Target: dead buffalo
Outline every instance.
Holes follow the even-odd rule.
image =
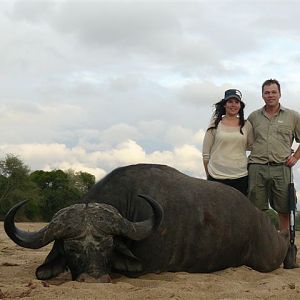
[[[152,164],[139,164],[116,169],[101,180],[88,192],[84,200],[85,204],[74,205],[61,210],[54,217],[49,225],[37,232],[24,232],[15,227],[14,218],[20,204],[10,210],[5,219],[5,230],[9,237],[22,247],[39,248],[55,240],[53,248],[42,265],[36,270],[37,279],[49,279],[70,268],[73,280],[82,280],[90,276],[101,282],[109,282],[111,273],[117,273],[129,276],[138,276],[145,273],[166,271],[209,272],[245,265],[262,272],[269,272],[279,267],[285,258],[288,246],[288,232],[278,233],[268,217],[252,205],[247,198],[238,191],[228,186],[218,183],[190,177],[168,166]],[[146,195],[146,201],[137,195]]]

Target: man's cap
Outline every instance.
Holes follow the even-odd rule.
[[[225,101],[231,98],[235,98],[240,101],[241,101],[242,97],[242,93],[239,90],[235,89],[229,89],[225,91],[224,99],[223,100]]]

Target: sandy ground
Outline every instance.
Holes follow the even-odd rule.
[[[108,284],[74,282],[70,280],[70,273],[64,273],[55,279],[47,281],[40,281],[35,278],[35,270],[43,261],[51,248],[51,244],[39,250],[24,249],[14,244],[6,235],[3,228],[3,223],[0,223],[0,299],[86,299],[175,299],[300,299],[300,269],[286,270],[281,268],[270,273],[260,273],[247,267],[232,268],[209,274],[190,274],[183,272],[175,273],[149,274],[136,279],[121,277]],[[24,223],[17,225],[24,229],[33,230],[40,229],[44,225],[40,223]],[[300,241],[300,233],[297,233],[297,241]]]

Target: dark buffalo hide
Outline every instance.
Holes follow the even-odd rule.
[[[118,271],[129,275],[136,275],[149,272],[174,271],[199,272],[210,272],[220,270],[225,268],[246,265],[256,270],[264,272],[271,271],[279,267],[285,257],[288,245],[288,233],[278,233],[268,216],[253,206],[243,194],[231,187],[218,183],[191,177],[165,165],[149,164],[139,164],[116,169],[95,185],[85,197],[85,202],[97,202],[111,204],[126,218],[131,221],[140,221],[148,218],[152,211],[147,202],[136,195],[141,194],[147,194],[160,203],[164,211],[164,219],[158,231],[142,241],[125,241],[130,250],[140,261],[142,269],[135,274],[134,267],[130,267],[130,261]]]

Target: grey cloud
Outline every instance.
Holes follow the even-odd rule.
[[[55,11],[56,6],[58,3],[57,1],[45,0],[38,1],[36,0],[25,0],[27,1],[19,0],[11,1],[13,6],[12,7],[11,12],[7,14],[12,18],[19,21],[30,22],[42,22],[47,20]]]
[[[188,103],[189,102],[197,106],[200,106],[205,104],[212,105],[222,99],[224,93],[225,87],[225,83],[224,85],[220,87],[211,82],[205,82],[198,81],[194,82],[188,83],[180,89],[178,93],[181,100]]]
[[[0,107],[1,141],[10,145],[38,143],[45,145],[59,143],[53,148],[67,149],[58,163],[48,150],[40,161],[49,159],[49,166],[62,166],[66,159],[76,157],[76,163],[88,166],[102,162],[106,171],[113,166],[127,162],[126,157],[130,151],[148,159],[175,164],[184,166],[184,155],[178,156],[175,152],[175,147],[180,148],[180,153],[195,153],[198,158],[202,132],[207,126],[213,110],[213,104],[221,98],[226,88],[235,87],[241,89],[246,105],[246,114],[263,105],[260,93],[260,87],[263,80],[269,77],[278,77],[284,87],[282,101],[288,106],[299,110],[299,41],[294,37],[299,35],[298,1],[168,1],[90,1],[74,0],[36,1],[10,1],[1,2],[0,17],[0,91],[2,100]],[[201,167],[201,160],[190,160],[196,170]],[[180,144],[192,144],[182,150]],[[95,156],[95,160],[90,160],[90,152]],[[36,151],[44,151],[42,146]],[[124,159],[118,159],[119,153]],[[67,160],[65,165],[72,165]]]
[[[68,33],[77,34],[83,41],[93,44],[97,44],[105,46],[110,44],[133,48],[140,44],[147,43],[152,40],[157,38],[157,34],[162,35],[178,32],[180,28],[177,20],[172,13],[172,7],[170,7],[163,2],[150,2],[146,1],[142,2],[130,1],[106,1],[102,2],[92,1],[67,1],[62,7],[61,14],[54,20],[54,24],[58,30]]]
[[[217,22],[212,23],[203,8],[204,4],[196,1],[189,2],[187,6],[180,2],[156,1],[152,2],[148,1],[137,2],[133,1],[102,2],[92,1],[62,1],[59,6],[57,2],[55,14],[49,13],[47,20],[48,24],[59,33],[64,33],[68,39],[78,37],[78,43],[84,43],[88,50],[94,52],[99,58],[99,63],[104,61],[101,57],[113,57],[120,63],[119,56],[127,57],[130,64],[140,63],[140,59],[151,64],[155,61],[161,65],[178,65],[177,71],[184,72],[196,67],[199,73],[210,69],[221,68],[221,64],[216,63],[215,56],[222,58],[222,53],[227,44],[221,45],[212,40],[211,35]],[[22,10],[29,21],[31,16],[26,13],[27,10],[35,15],[35,9],[30,10],[31,4],[25,9],[22,1],[15,7],[15,14],[21,16]],[[197,11],[197,16],[191,15],[198,20],[206,20],[199,23],[194,22],[190,28],[186,23],[190,23],[189,18],[191,11]],[[32,16],[31,21],[36,23],[36,18]]]
[[[139,136],[139,132],[138,132],[137,128],[134,127],[127,124],[115,124],[115,125],[100,132],[99,136],[99,140],[102,141],[109,142],[111,146],[114,146],[119,143],[122,142],[129,140],[137,140]]]

